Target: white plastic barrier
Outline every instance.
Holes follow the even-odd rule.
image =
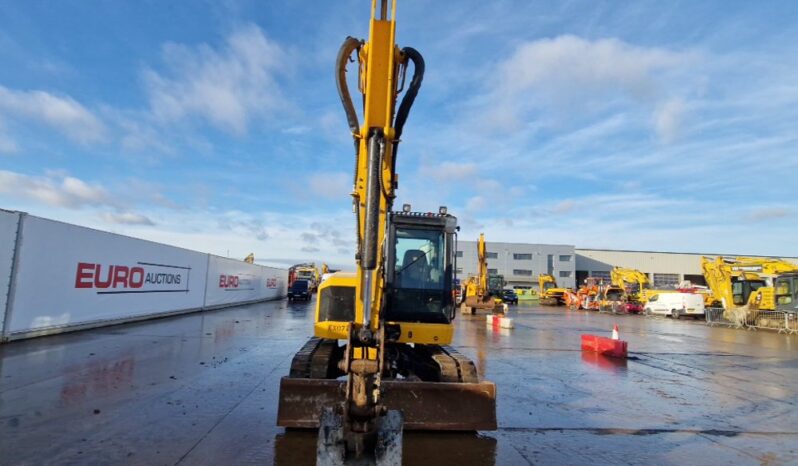
[[[287,270],[250,264],[241,261],[215,256],[209,256],[208,269],[208,278],[205,299],[205,306],[208,307],[278,298],[285,296],[287,289]]]
[[[14,256],[16,245],[17,231],[21,214],[17,212],[13,212],[0,210],[0,332],[2,332],[4,325],[8,301],[8,297],[11,290]]]
[[[65,328],[108,321],[130,320],[138,317],[203,308],[204,302],[208,255],[192,251],[31,216],[23,215],[13,298],[8,308],[5,337],[32,332],[46,333]]]

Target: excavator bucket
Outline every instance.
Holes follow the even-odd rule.
[[[372,464],[376,466],[402,466],[403,417],[400,411],[390,410],[385,414],[377,419],[376,437],[373,451],[365,452],[365,458],[361,458],[357,464]],[[328,407],[321,410],[320,427],[318,432],[316,466],[343,466],[347,464],[346,443],[342,416],[336,414],[332,408]]]
[[[421,382],[414,381],[383,380],[383,403],[390,410],[400,411],[404,419],[404,430],[470,431],[485,430],[496,430],[496,389],[493,383],[485,381],[473,383]],[[344,401],[345,382],[338,380],[282,377],[280,385],[277,425],[290,428],[319,428],[321,413],[326,408],[340,404]]]

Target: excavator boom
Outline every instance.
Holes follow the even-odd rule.
[[[412,212],[408,204],[393,212],[393,203],[397,186],[396,156],[404,125],[422,82],[425,61],[415,49],[396,47],[396,0],[372,0],[368,42],[347,36],[339,52],[336,64],[337,87],[354,142],[356,159],[352,198],[355,215],[357,248],[355,273],[333,272],[319,286],[314,325],[314,335],[293,358],[289,376],[281,378],[277,424],[286,427],[318,427],[317,464],[342,464],[351,460],[401,465],[402,433],[405,428],[429,430],[491,430],[496,428],[495,384],[480,380],[474,363],[449,346],[454,333],[455,304],[454,296],[457,219],[442,206],[437,214]],[[359,65],[357,87],[363,95],[361,115],[355,110],[346,75],[348,62],[353,55]],[[409,83],[404,80],[411,63],[414,71]],[[401,103],[396,107],[397,98],[406,87]]]
[[[499,294],[504,285],[503,277],[499,275],[492,275],[488,273],[487,248],[484,234],[481,233],[477,242],[477,275],[469,277],[465,284],[465,294],[462,308],[463,312],[473,314],[479,309],[487,310],[495,314],[503,313],[504,308],[501,301]]]

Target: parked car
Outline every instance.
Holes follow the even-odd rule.
[[[503,290],[501,297],[504,303],[517,305],[518,303],[518,297],[515,291],[513,290]]]
[[[291,301],[300,300],[309,301],[311,296],[309,289],[309,281],[305,280],[295,280],[291,286],[288,290],[288,300]]]
[[[645,313],[650,316],[655,314],[669,316],[675,319],[679,319],[684,316],[690,316],[694,318],[703,317],[705,312],[703,294],[689,293],[673,292],[675,293],[659,293],[649,298],[645,308]]]

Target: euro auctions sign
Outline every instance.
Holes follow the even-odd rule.
[[[188,284],[191,267],[175,264],[164,264],[145,262],[137,262],[133,264],[106,264],[87,262],[78,262],[76,267],[74,287],[78,289],[92,289],[98,294],[162,293],[177,292],[189,292]]]

